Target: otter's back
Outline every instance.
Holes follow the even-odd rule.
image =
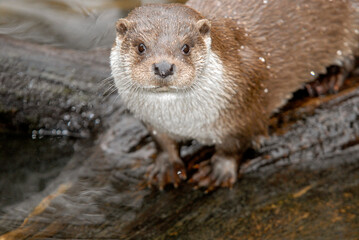
[[[340,0],[300,0],[296,1],[290,0],[209,0],[205,1],[197,0],[190,0],[187,4],[198,11],[205,17],[210,19],[231,18],[240,26],[245,28],[246,32],[261,53],[266,62],[266,66],[272,78],[264,81],[265,86],[276,100],[272,99],[269,111],[279,107],[290,97],[292,92],[302,87],[304,82],[310,81],[316,78],[318,74],[326,72],[326,67],[333,64],[341,65],[348,61],[354,61],[354,55],[358,55],[359,25],[359,0],[344,1]]]

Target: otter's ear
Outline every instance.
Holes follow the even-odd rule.
[[[118,35],[124,37],[127,32],[130,26],[130,22],[127,19],[123,18],[121,19],[119,19],[116,24],[116,28]]]
[[[207,19],[202,19],[198,21],[196,25],[200,33],[204,36],[208,35],[210,33],[211,25],[210,21]]]

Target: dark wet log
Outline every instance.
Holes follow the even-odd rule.
[[[4,36],[0,36],[0,129],[13,128],[27,131],[42,129],[39,134],[65,135],[86,136],[92,131],[99,127],[102,119],[113,111],[114,104],[111,104],[111,98],[104,98],[100,80],[110,77],[109,62],[109,51],[101,50],[89,52],[54,48],[17,40]]]
[[[78,152],[56,180],[42,193],[22,203],[3,209],[0,219],[0,239],[118,239],[334,239],[356,239],[359,234],[359,97],[358,76],[349,86],[338,94],[320,98],[304,99],[292,103],[279,114],[273,117],[270,136],[264,140],[262,148],[242,165],[241,178],[232,190],[222,189],[206,194],[198,190],[192,190],[191,184],[183,183],[178,189],[168,188],[163,192],[145,188],[144,175],[148,165],[157,154],[155,146],[147,131],[140,122],[124,111],[106,132],[99,139],[99,144],[85,151]],[[212,154],[211,149],[189,146],[182,154],[190,167],[195,162],[206,159]]]

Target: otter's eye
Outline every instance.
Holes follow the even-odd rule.
[[[184,44],[181,49],[182,53],[186,55],[189,54],[190,50],[190,47],[186,44]]]
[[[143,53],[146,51],[146,46],[142,43],[138,45],[138,52],[142,54]]]

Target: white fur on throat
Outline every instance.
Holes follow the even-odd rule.
[[[125,58],[115,46],[111,53],[111,65],[115,83],[122,100],[130,111],[138,118],[150,124],[159,131],[167,133],[177,138],[184,139],[195,139],[205,144],[211,144],[220,143],[223,136],[219,126],[215,124],[220,116],[220,112],[226,105],[226,94],[223,81],[223,68],[222,63],[218,56],[210,50],[210,39],[206,43],[208,51],[207,58],[202,75],[197,76],[191,89],[175,92],[153,92],[133,87],[133,83],[131,83],[131,76],[127,76],[130,71],[130,66],[126,63]],[[117,41],[117,46],[121,46],[121,42]]]

